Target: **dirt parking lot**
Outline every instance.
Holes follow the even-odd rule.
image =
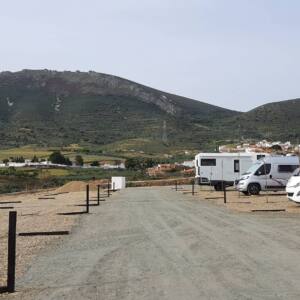
[[[31,261],[30,266],[17,282],[17,293],[4,296],[8,299],[109,299],[137,299],[173,299],[300,299],[300,262],[299,258],[300,240],[300,219],[297,214],[285,212],[281,213],[243,213],[230,209],[217,199],[206,199],[175,191],[170,187],[148,187],[146,188],[129,188],[117,193],[100,207],[93,208],[91,214],[78,216],[78,225],[73,227],[72,234],[61,239],[53,241]],[[203,195],[219,197],[221,195],[202,190]],[[73,200],[73,194],[69,193],[69,201]]]
[[[69,231],[75,225],[79,215],[63,215],[60,213],[73,213],[85,211],[84,203],[85,204],[86,195],[84,191],[69,193],[69,185],[57,190],[46,191],[35,193],[26,193],[14,195],[2,195],[0,198],[0,262],[1,266],[0,271],[0,286],[6,285],[7,255],[7,242],[8,220],[9,210],[17,210],[17,233],[34,232]],[[23,274],[26,268],[36,255],[51,242],[57,239],[63,239],[59,236],[21,236],[17,238],[17,250],[16,273],[18,278]],[[80,184],[73,184],[71,188],[84,190],[86,184],[83,186],[81,182]],[[95,188],[91,190],[91,197],[96,198],[96,193]],[[101,190],[103,196],[105,191]],[[95,204],[94,199],[91,204]]]

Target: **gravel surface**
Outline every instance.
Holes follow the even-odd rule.
[[[153,187],[149,188],[132,188],[121,191],[98,207],[92,207],[90,215],[79,216],[79,225],[74,227],[71,235],[64,238],[64,243],[54,243],[36,258],[31,267],[17,283],[17,293],[7,296],[7,299],[90,299],[173,299],[300,299],[300,261],[299,257],[300,241],[300,220],[297,215],[272,213],[260,214],[237,213],[229,210],[222,206],[175,191],[169,187]]]
[[[54,231],[68,231],[74,226],[79,215],[63,215],[60,213],[66,213],[82,211],[86,208],[78,205],[84,205],[86,196],[84,192],[67,193],[59,194],[55,191],[46,191],[37,193],[27,193],[15,195],[0,195],[0,208],[13,206],[13,209],[0,209],[0,286],[6,285],[7,269],[7,249],[8,227],[8,221],[9,211],[13,210],[17,211],[17,233],[32,232],[41,231],[45,232]],[[61,239],[61,236],[37,236],[25,237],[17,236],[17,245],[16,272],[17,278],[23,274],[27,267],[39,252],[55,239]],[[95,191],[91,191],[91,196],[95,196]],[[6,202],[17,202],[22,202],[10,204]]]

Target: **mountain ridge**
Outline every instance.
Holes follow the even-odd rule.
[[[63,145],[71,143],[80,143],[94,145],[102,145],[124,140],[139,138],[148,138],[157,143],[161,142],[167,147],[191,148],[204,149],[212,148],[215,142],[226,139],[273,137],[278,137],[298,138],[300,133],[297,129],[291,134],[286,130],[281,130],[287,118],[292,120],[291,125],[298,125],[300,103],[299,99],[287,100],[291,102],[277,102],[266,104],[246,112],[240,112],[216,106],[203,102],[165,92],[116,76],[91,71],[87,72],[56,71],[44,69],[45,70],[24,70],[16,72],[5,71],[0,73],[0,137],[4,146],[19,146],[28,144],[53,145]]]
[[[32,78],[37,80],[42,80],[46,78],[49,80],[49,77],[65,79],[68,78],[70,84],[81,84],[80,88],[82,93],[99,94],[97,95],[105,94],[106,89],[115,89],[119,92],[128,93],[128,95],[140,97],[145,102],[151,100],[163,109],[172,114],[177,113],[171,105],[169,109],[165,109],[164,103],[166,103],[166,97],[170,97],[172,103],[172,98],[189,101],[200,103],[204,104],[212,108],[223,109],[230,111],[238,112],[201,101],[177,95],[156,89],[118,76],[91,71],[87,72],[58,71],[45,69],[37,70],[24,69],[16,72],[4,71],[0,72],[0,84],[3,77],[9,77],[13,78],[24,77]],[[143,90],[150,91],[156,94],[157,98],[153,99],[154,98],[149,99],[146,95],[143,94]],[[54,88],[52,92],[57,92]],[[63,91],[68,94],[68,90]],[[98,88],[100,84],[101,88]],[[80,83],[79,79],[82,80]]]

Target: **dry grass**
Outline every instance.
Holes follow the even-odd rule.
[[[48,158],[51,153],[48,149],[36,147],[26,146],[23,147],[6,149],[1,149],[0,152],[0,158],[1,162],[2,160],[7,158],[14,157],[22,156],[27,159],[32,159],[34,155],[38,156],[40,158]]]

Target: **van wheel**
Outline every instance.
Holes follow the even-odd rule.
[[[250,183],[252,184],[249,184],[247,189],[248,193],[248,194],[253,195],[258,195],[260,192],[260,185],[255,183]]]
[[[214,185],[215,191],[223,191],[223,186],[221,182],[218,183]]]

